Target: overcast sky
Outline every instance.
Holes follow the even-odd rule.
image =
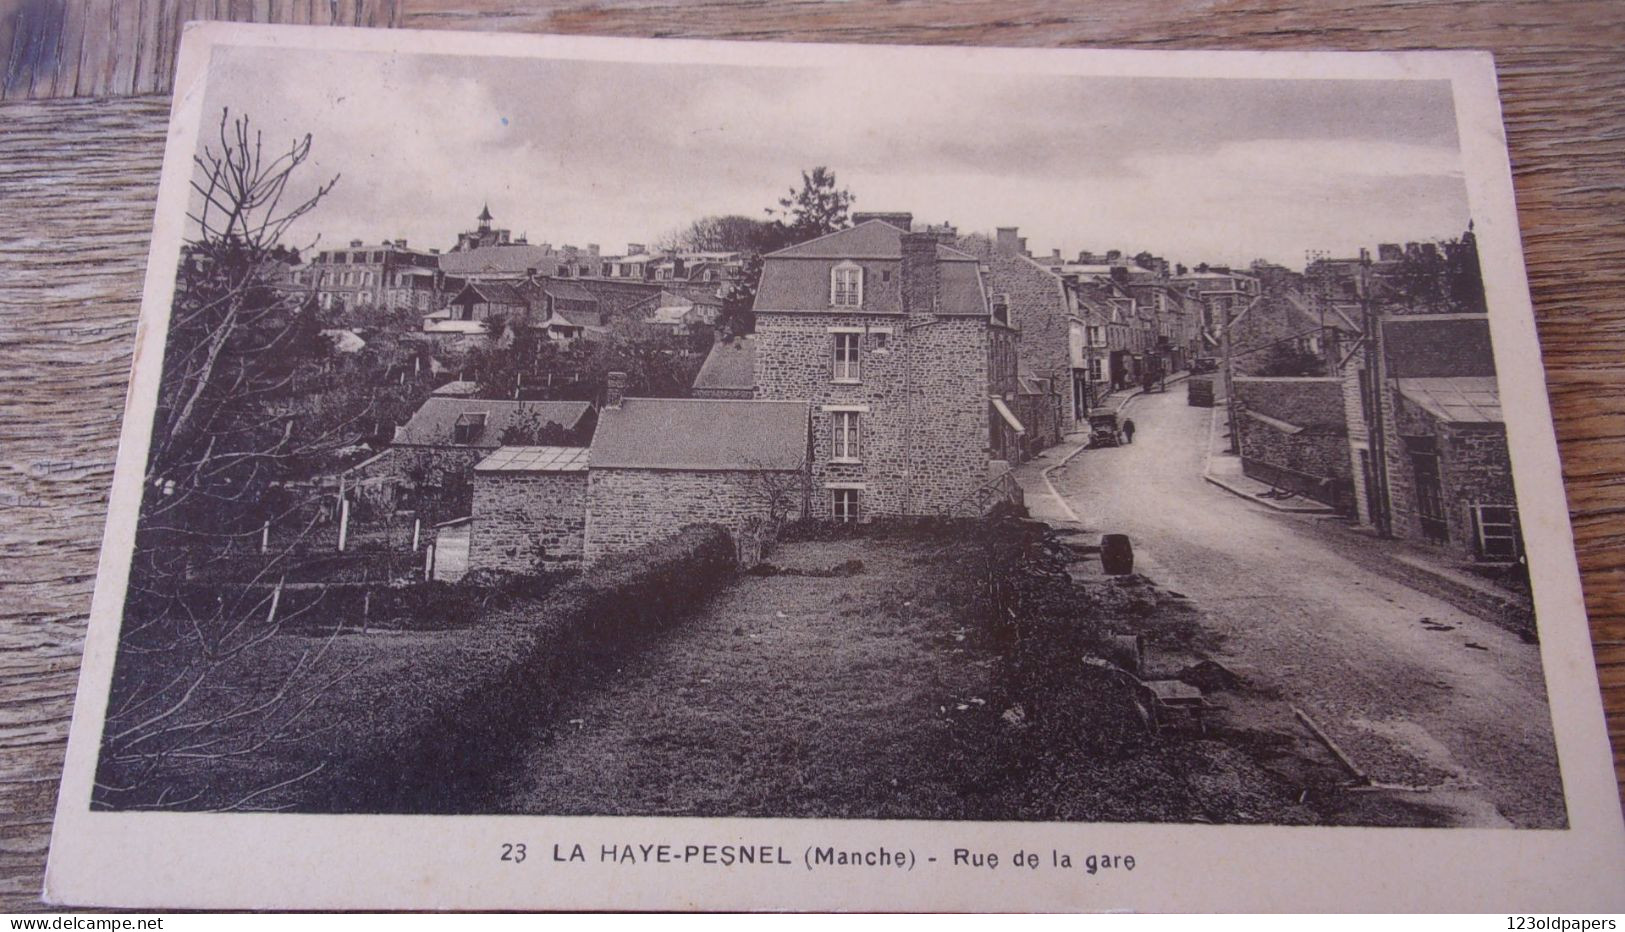
[[[273,143],[311,132],[314,156],[301,170],[304,189],[339,173],[338,189],[293,232],[296,245],[406,237],[415,246],[449,248],[488,200],[497,223],[538,243],[601,244],[607,253],[652,240],[703,215],[729,213],[758,217],[810,167],[825,163],[853,193],[859,210],[906,210],[931,223],[953,221],[964,233],[1018,225],[1034,253],[1147,249],[1175,261],[1244,263],[1260,256],[1301,269],[1307,248],[1349,255],[1365,244],[1458,236],[1469,221],[1450,88],[1444,81],[1197,80],[934,73],[878,85],[855,71],[602,63],[437,56],[397,56],[217,47],[204,112],[247,112]]]

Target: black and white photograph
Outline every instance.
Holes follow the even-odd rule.
[[[1459,77],[1423,68],[1352,76],[1309,69],[1017,68],[944,56],[746,56],[697,42],[681,55],[450,50],[429,38],[317,42],[267,29],[213,33],[181,83],[153,254],[117,491],[98,595],[101,711],[79,751],[88,793],[61,803],[77,819],[140,814],[148,831],[245,815],[268,827],[304,816],[504,816],[962,824],[1304,827],[1338,838],[1562,836],[1574,826],[1543,651],[1584,634],[1566,522],[1551,531],[1551,497],[1522,501],[1552,442],[1525,292],[1485,284],[1509,259],[1479,241],[1509,227],[1513,280],[1521,288],[1515,217],[1473,193]],[[832,833],[826,843],[722,849],[817,871],[888,856]],[[1001,846],[913,845],[928,871],[999,865]],[[1535,452],[1519,448],[1509,395],[1533,396]],[[1501,370],[1532,357],[1535,395]],[[546,858],[579,856],[552,833]]]

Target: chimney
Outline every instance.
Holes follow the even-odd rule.
[[[1052,248],[1052,251],[1048,261],[1054,264],[1062,264],[1062,258],[1060,250],[1057,248]]]
[[[617,371],[612,371],[607,374],[606,383],[605,408],[620,408],[623,400],[627,377],[625,372]]]
[[[350,241],[349,246],[352,248],[358,248],[364,245],[362,239],[354,239]]]
[[[600,257],[600,245],[595,243],[589,243],[586,248],[589,255],[593,257]]]
[[[403,238],[394,240],[394,244],[398,249],[403,249],[407,248],[407,240]]]
[[[912,227],[913,215],[909,212],[859,212],[853,214],[851,219],[854,226],[873,220],[878,220],[889,224],[905,232],[909,232]]]
[[[996,248],[999,255],[1006,256],[1014,256],[1020,254],[1020,239],[1018,235],[1018,227],[999,227],[996,231]]]
[[[628,243],[627,248],[627,256],[642,255],[645,251],[645,245],[641,243]]]
[[[1126,267],[1113,265],[1110,270],[1110,277],[1113,282],[1120,285],[1124,285],[1128,284],[1129,278],[1129,269]]]
[[[932,315],[936,313],[939,288],[937,254],[938,243],[933,235],[928,233],[905,233],[901,238],[901,286],[904,308],[911,318],[918,315]]]
[[[1018,237],[1017,240],[1018,249],[1021,255],[1030,257],[1030,253],[1027,244],[1027,238],[1023,237]]]

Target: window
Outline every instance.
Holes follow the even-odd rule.
[[[372,293],[365,291],[361,291],[358,297],[358,303],[361,305],[370,305],[372,301]]]
[[[833,371],[832,378],[839,382],[855,382],[860,380],[860,334],[856,332],[838,332],[834,334]]]
[[[381,251],[377,251],[372,253],[372,264],[381,264],[384,260],[384,253]]]
[[[453,443],[465,445],[475,443],[480,437],[483,432],[486,422],[486,413],[464,413],[459,416],[454,424]]]
[[[857,307],[862,305],[862,268],[854,263],[844,262],[834,266],[831,275],[831,305],[837,307]]]
[[[834,411],[832,415],[832,430],[831,459],[835,462],[858,462],[860,458],[860,442],[859,411]]]
[[[1517,559],[1521,552],[1521,536],[1516,509],[1508,506],[1475,505],[1473,509],[1476,528],[1479,555],[1486,559],[1511,561]]]
[[[1090,381],[1099,382],[1104,380],[1103,369],[1103,360],[1098,357],[1091,357],[1088,361],[1088,377]]]
[[[860,520],[860,490],[851,488],[838,488],[831,490],[832,498],[832,515],[835,521],[843,523],[854,523]]]
[[[1089,346],[1105,346],[1105,339],[1102,326],[1097,325],[1091,325],[1087,327],[1087,340]]]

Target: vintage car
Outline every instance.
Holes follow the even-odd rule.
[[[1120,438],[1118,421],[1115,412],[1105,414],[1093,414],[1089,416],[1090,430],[1090,446],[1094,447],[1119,446]]]

